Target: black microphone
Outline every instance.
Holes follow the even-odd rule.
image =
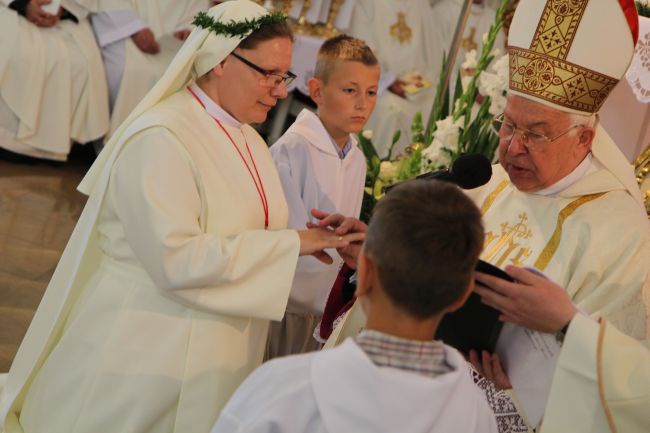
[[[454,162],[451,168],[449,169],[426,173],[418,176],[414,179],[421,179],[425,180],[434,179],[453,183],[464,189],[471,189],[476,188],[485,184],[489,181],[492,175],[492,167],[488,158],[481,154],[460,155]],[[394,184],[386,186],[384,189],[385,193],[402,182],[399,182]]]

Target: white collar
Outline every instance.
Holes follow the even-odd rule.
[[[318,148],[325,153],[339,157],[337,150],[338,146],[327,131],[319,117],[314,113],[307,109],[303,109],[299,114],[295,122],[289,127],[288,132],[292,132],[302,136],[308,140],[312,145]],[[347,143],[350,143],[353,148],[357,143],[353,134],[350,134]]]
[[[244,125],[240,122],[221,107],[208,96],[196,83],[192,83],[190,88],[205,107],[206,111],[213,117],[231,127],[240,128]]]
[[[570,173],[566,176],[550,186],[541,190],[533,192],[533,194],[544,196],[551,196],[559,193],[577,182],[588,174],[590,174],[598,170],[597,161],[593,161],[593,156],[590,152],[577,167]]]

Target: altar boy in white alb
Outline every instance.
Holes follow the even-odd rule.
[[[483,244],[484,234],[479,210],[456,186],[440,182],[419,180],[400,185],[379,202],[375,209],[358,262],[357,297],[368,317],[366,329],[334,349],[273,360],[259,368],[241,385],[224,408],[212,433],[273,432],[345,432],[366,433],[401,432],[422,433],[477,432],[488,433],[497,431],[495,419],[481,391],[474,384],[461,354],[433,338],[442,315],[463,305],[473,286],[473,270]]]
[[[327,40],[320,49],[313,78],[309,82],[310,95],[319,108],[317,114],[305,109],[289,129],[270,149],[279,173],[289,208],[289,228],[302,229],[311,218],[310,210],[314,208],[356,217],[360,214],[366,171],[365,159],[353,134],[361,131],[375,107],[380,69],[376,58],[368,46],[360,40],[342,35]],[[327,265],[310,256],[302,257],[299,261],[285,318],[281,323],[272,323],[267,351],[267,358],[318,349],[318,343],[311,335],[322,314],[327,298],[342,262],[334,252],[334,264]]]

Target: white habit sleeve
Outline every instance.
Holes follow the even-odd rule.
[[[200,227],[201,201],[192,165],[180,142],[164,128],[152,128],[134,136],[115,164],[109,186],[109,198],[114,204],[127,240],[135,255],[149,275],[165,296],[196,308],[224,314],[279,320],[284,314],[299,251],[299,238],[294,230],[245,229],[231,236],[220,236],[204,232]],[[210,213],[230,211],[226,202],[221,209],[208,209]]]
[[[100,47],[104,47],[112,43],[129,37],[141,30],[148,27],[133,10],[123,10],[119,11],[103,12],[97,14],[92,17],[92,24]]]

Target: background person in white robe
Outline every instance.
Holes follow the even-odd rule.
[[[472,0],[469,15],[465,26],[462,40],[457,54],[453,77],[465,60],[466,54],[473,50],[476,51],[476,60],[480,54],[483,46],[483,37],[494,23],[497,9],[501,0]],[[453,35],[463,4],[465,0],[439,0],[432,6],[432,13],[439,24],[441,33]],[[506,34],[503,27],[497,35],[493,48],[503,55],[506,48]],[[463,76],[473,75],[473,71],[467,71]],[[449,52],[449,47],[445,47],[445,51]]]
[[[368,235],[359,259],[357,296],[368,317],[367,326],[358,336],[333,349],[276,359],[265,364],[253,373],[234,394],[222,412],[212,433],[275,432],[410,432],[414,433],[455,432],[497,432],[495,420],[482,393],[473,383],[463,356],[454,349],[433,338],[443,314],[461,307],[473,287],[473,273],[484,238],[479,210],[457,187],[440,182],[414,181],[397,187],[378,203],[368,229]]]
[[[288,212],[278,175],[265,143],[247,122],[261,122],[279,98],[285,97],[291,59],[291,32],[283,15],[272,15],[254,2],[235,0],[212,8],[188,38],[175,61],[106,146],[80,186],[90,197],[11,367],[0,405],[0,422],[5,432],[208,432],[232,392],[262,360],[270,319],[279,320],[284,313],[298,256],[313,253],[324,256],[323,249],[346,244],[345,239],[326,231],[286,229]]]
[[[342,34],[326,41],[320,48],[313,78],[309,82],[310,95],[318,107],[317,115],[304,109],[290,128],[270,149],[278,170],[289,208],[289,228],[301,229],[305,227],[305,222],[311,220],[311,208],[359,217],[360,213],[366,172],[365,158],[353,134],[360,132],[374,109],[380,72],[377,59],[364,42]],[[266,358],[317,350],[320,344],[312,334],[322,315],[326,300],[342,262],[335,253],[334,265],[325,264],[312,257],[299,258],[287,311],[283,321],[271,324]]]
[[[206,10],[209,6],[209,0],[116,0],[110,1],[102,0],[97,13],[92,16],[92,25],[101,49],[109,89],[111,113],[110,136],[160,78],[189,33],[191,20],[199,11]]]
[[[393,84],[380,95],[376,108],[367,125],[373,132],[373,142],[381,158],[387,156],[394,133],[400,129],[401,136],[394,149],[393,157],[402,151],[410,142],[410,128],[414,116],[419,110],[426,121],[432,106],[435,92],[435,86],[442,63],[443,52],[447,50],[453,34],[445,34],[441,32],[437,17],[433,14],[428,0],[356,0],[354,7],[351,22],[348,33],[364,41],[370,46],[380,62],[383,74],[392,77]],[[405,94],[400,77],[409,72],[417,72],[434,84],[430,87],[412,95]]]
[[[87,18],[87,10],[74,1],[63,0],[57,14],[48,14],[41,8],[50,1],[36,0],[0,0],[0,148],[17,154],[38,158],[62,161],[66,160],[73,141],[84,144],[100,138],[107,132],[109,121],[107,90],[100,53]]]
[[[650,420],[650,350],[637,341],[622,333],[605,320],[596,321],[579,312],[570,299],[565,289],[548,280],[522,268],[510,266],[505,269],[518,282],[512,283],[484,274],[478,274],[477,279],[490,289],[477,285],[475,289],[486,301],[500,309],[504,315],[504,320],[541,332],[552,333],[563,333],[564,338],[541,427],[541,432],[604,433],[614,432],[641,433],[647,432]],[[508,382],[498,367],[495,372],[489,361],[482,365],[477,364],[485,375],[496,382]]]

